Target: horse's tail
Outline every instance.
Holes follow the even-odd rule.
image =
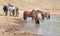
[[[24,20],[26,20],[25,12],[24,11],[23,16]]]
[[[37,24],[40,24],[38,17],[36,15],[35,20],[36,25]]]

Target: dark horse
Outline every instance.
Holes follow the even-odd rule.
[[[8,8],[5,4],[5,6],[3,6],[3,9],[5,13],[5,15],[6,17],[8,12]]]
[[[19,8],[17,7],[15,7],[10,4],[3,6],[3,10],[4,10],[6,17],[9,10],[11,16],[11,12],[14,17],[15,14],[15,12],[17,17],[19,13]]]
[[[38,24],[39,24],[39,20],[37,15],[36,17],[36,14],[32,13],[29,11],[24,11],[23,16],[24,20],[27,20],[27,17],[31,17],[33,21],[35,18],[35,23]]]

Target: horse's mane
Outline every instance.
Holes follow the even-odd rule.
[[[14,7],[10,4],[7,4],[12,7]]]

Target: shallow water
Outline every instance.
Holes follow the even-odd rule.
[[[52,15],[50,20],[44,19],[46,20],[42,20],[41,19],[40,24],[35,24],[35,22],[30,19],[32,18],[28,18],[27,20],[27,23],[25,23],[25,28],[20,30],[16,30],[19,32],[30,32],[36,34],[46,35],[51,36],[60,36],[60,16]]]

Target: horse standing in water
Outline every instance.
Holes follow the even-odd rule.
[[[50,19],[50,13],[49,12],[45,12],[45,17],[48,19]]]
[[[19,13],[19,8],[17,7],[15,7],[10,4],[3,6],[4,13],[6,11],[5,15],[7,16],[8,11],[9,11],[11,17],[11,12],[14,17],[15,14],[15,12],[17,17]]]
[[[47,12],[40,11],[42,18],[43,20],[45,18],[50,19],[50,14],[51,13]]]

